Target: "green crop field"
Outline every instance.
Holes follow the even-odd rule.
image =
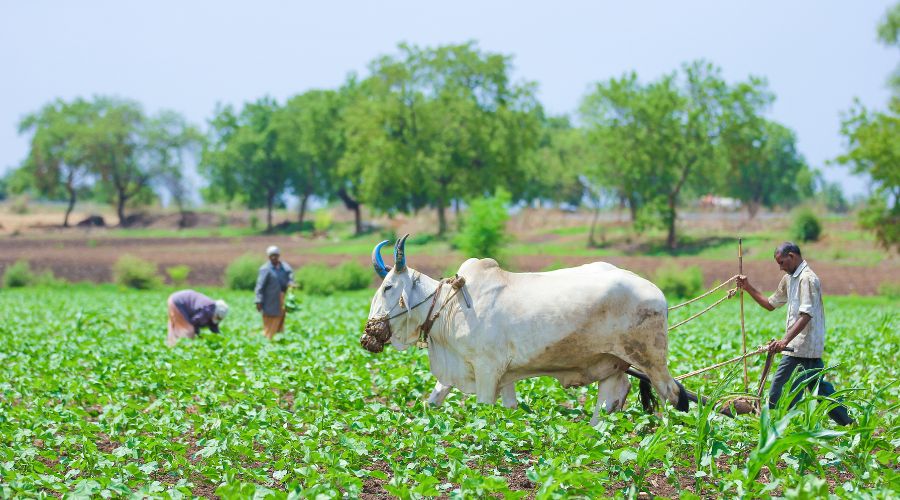
[[[725,418],[693,404],[689,413],[678,413],[666,404],[655,416],[642,413],[634,390],[626,411],[602,417],[596,428],[588,426],[597,388],[564,389],[550,378],[519,382],[519,409],[479,405],[455,391],[440,409],[422,402],[435,382],[428,370],[426,351],[386,351],[372,356],[358,345],[372,291],[325,297],[302,297],[300,310],[289,318],[285,337],[271,344],[259,334],[251,294],[209,290],[233,305],[221,335],[208,334],[170,349],[165,347],[165,292],[129,292],[111,287],[5,290],[0,293],[0,496],[145,497],[217,496],[230,498],[396,497],[633,497],[642,492],[669,497],[820,497],[894,498],[900,490],[897,352],[900,348],[896,302],[878,298],[826,297],[828,376],[842,393],[859,425],[848,429],[836,427],[823,413],[829,403],[808,398],[789,412],[784,406],[758,417]],[[675,375],[737,355],[741,346],[737,301],[732,301],[671,333],[670,368]],[[784,309],[771,313],[747,306],[748,341],[753,347],[782,333]],[[686,380],[686,387],[714,397],[741,388],[740,373],[725,369]],[[763,358],[750,361],[751,386],[759,375]],[[702,305],[672,315],[672,323],[702,309]]]

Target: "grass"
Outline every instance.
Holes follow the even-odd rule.
[[[667,405],[656,416],[642,413],[634,399],[625,411],[603,417],[595,429],[588,425],[596,393],[595,387],[566,389],[547,377],[519,382],[520,408],[481,405],[455,391],[442,408],[431,408],[422,402],[434,385],[425,351],[366,353],[358,344],[372,291],[322,297],[306,296],[288,320],[285,336],[271,343],[263,339],[250,293],[210,288],[200,290],[232,306],[221,335],[207,334],[169,349],[165,347],[165,291],[129,291],[112,286],[66,288],[25,288],[0,293],[0,488],[4,497],[53,495],[171,497],[215,494],[224,498],[386,495],[412,499],[424,496],[535,498],[636,496],[639,491],[686,498],[783,495],[791,488],[846,497],[892,498],[900,485],[896,468],[900,430],[896,354],[900,345],[896,299],[827,296],[829,334],[825,362],[834,366],[828,373],[861,424],[853,429],[837,429],[821,415],[828,402],[808,398],[792,411],[773,412],[767,420],[748,416],[731,420],[696,406],[683,415]],[[741,349],[736,303],[731,301],[670,334],[671,372],[680,374],[732,356]],[[746,310],[750,346],[766,341],[783,330],[784,310],[772,313],[754,307]],[[686,387],[709,396],[741,389],[739,377],[716,370],[685,381]],[[700,310],[699,303],[674,312],[671,323]],[[760,373],[762,358],[750,360],[751,379]]]

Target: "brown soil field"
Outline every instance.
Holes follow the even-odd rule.
[[[111,266],[123,254],[131,254],[158,263],[161,269],[180,264],[191,266],[189,282],[195,285],[221,285],[224,268],[239,255],[257,253],[263,263],[265,246],[275,243],[281,247],[284,260],[295,267],[315,262],[333,265],[352,260],[369,266],[369,257],[334,254],[325,255],[309,253],[310,239],[284,235],[237,238],[105,238],[93,240],[66,238],[0,238],[0,273],[17,259],[27,259],[35,270],[51,269],[56,276],[71,281],[107,282],[112,280]],[[603,260],[645,276],[652,276],[661,265],[674,263],[678,266],[698,266],[702,269],[707,285],[730,278],[738,272],[736,262],[710,260],[699,257],[660,258],[650,257],[585,257],[521,256],[510,258],[509,267],[518,271],[537,271],[559,262],[569,265],[576,265],[596,260]],[[876,294],[880,283],[900,281],[900,265],[895,258],[868,267],[839,265],[827,262],[817,262],[811,257],[810,264],[821,279],[824,294]],[[461,262],[456,255],[438,256],[416,255],[414,251],[409,254],[409,266],[436,277]],[[756,285],[763,289],[773,289],[782,275],[776,264],[768,261],[745,261],[744,271]]]

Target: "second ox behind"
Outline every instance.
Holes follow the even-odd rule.
[[[598,398],[591,425],[596,424],[601,405],[610,413],[622,408],[631,386],[625,371],[633,366],[646,374],[650,382],[642,381],[640,385],[643,407],[650,412],[654,403],[649,384],[680,411],[688,409],[688,394],[668,371],[667,303],[662,292],[654,284],[629,271],[601,262],[548,272],[513,273],[502,270],[494,259],[468,259],[460,266],[456,287],[446,286],[406,265],[405,248],[406,234],[394,247],[394,268],[386,267],[379,252],[388,241],[377,244],[372,254],[373,268],[384,280],[374,296],[362,345],[371,352],[380,352],[387,341],[401,351],[422,339],[428,344],[430,369],[439,382],[429,401],[440,405],[452,386],[476,395],[480,403],[495,403],[499,393],[505,407],[516,407],[515,381],[536,376],[551,376],[567,387],[598,383]]]

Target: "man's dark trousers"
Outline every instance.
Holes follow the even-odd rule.
[[[808,390],[813,391],[818,383],[818,396],[830,397],[835,391],[833,385],[823,379],[820,373],[824,366],[821,358],[802,358],[793,356],[783,355],[775,374],[769,393],[769,408],[774,408],[780,397],[784,386],[790,378],[795,369],[799,369],[800,373],[794,382],[792,390],[806,383]],[[840,405],[829,411],[829,416],[840,425],[848,425],[853,423],[845,406]],[[791,402],[791,407],[798,403],[802,393]]]

